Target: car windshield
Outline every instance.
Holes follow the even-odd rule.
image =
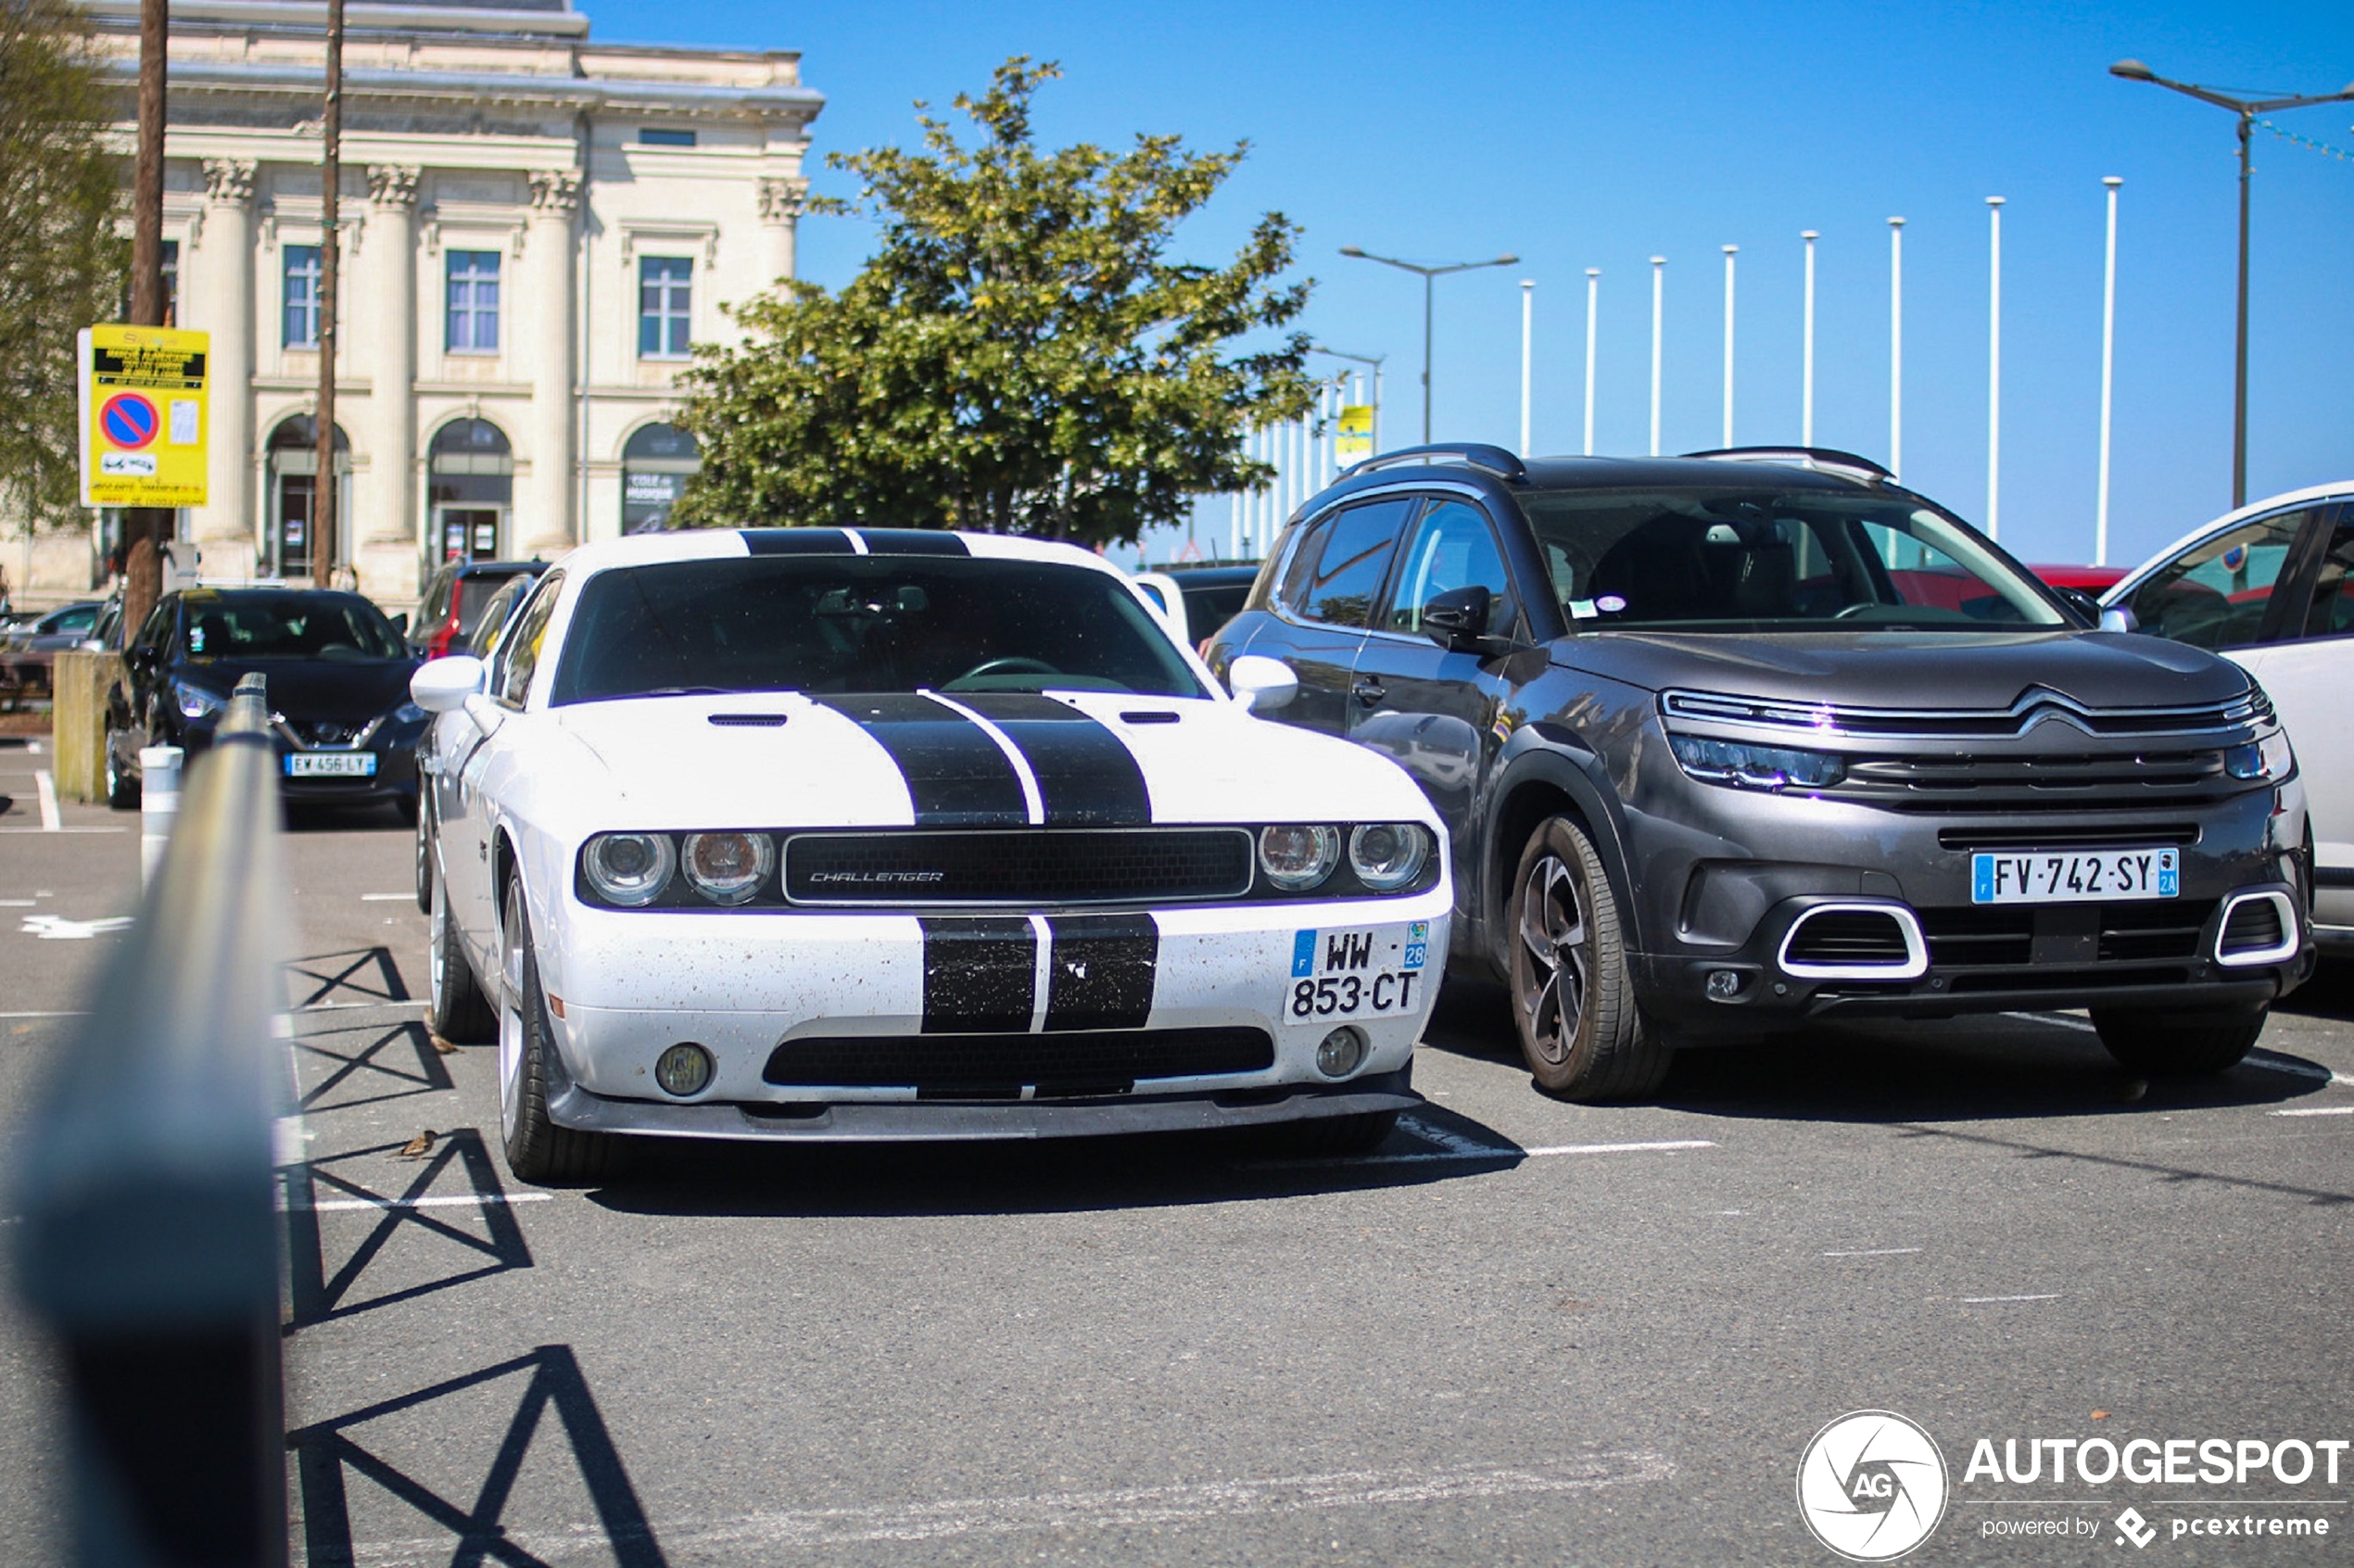
[[[1573,630],[1672,626],[1682,632],[1742,632],[1840,629],[2017,630],[2023,626],[2060,628],[2070,624],[2036,586],[1965,527],[1933,510],[1892,498],[1729,488],[1718,490],[1551,492],[1521,498]]]
[[[346,595],[297,592],[192,596],[185,601],[185,653],[195,660],[359,662],[406,657],[406,647],[388,621],[371,603]]]
[[[829,556],[702,560],[606,570],[587,582],[567,634],[550,700],[556,704],[680,692],[788,690],[842,692],[1104,690],[1177,697],[1205,695],[1181,654],[1121,580],[1105,572],[1037,562],[956,557]]]

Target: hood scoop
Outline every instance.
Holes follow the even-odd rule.
[[[781,713],[715,713],[706,716],[712,726],[725,727],[780,727],[787,723],[788,715]]]

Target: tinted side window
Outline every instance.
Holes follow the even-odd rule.
[[[518,708],[524,705],[541,652],[548,625],[557,602],[561,585],[561,574],[550,573],[523,612],[512,635],[504,640],[500,656],[502,667],[494,674],[494,688],[502,702]]]
[[[2257,519],[2198,544],[2152,575],[2133,595],[2130,605],[2144,632],[2212,650],[2250,645],[2257,640],[2276,582],[2310,512],[2298,511]]]
[[[1295,569],[1296,588],[1287,584],[1285,599],[1302,619],[1336,626],[1363,627],[1369,625],[1372,610],[1381,591],[1402,527],[1415,502],[1402,499],[1348,508],[1320,528],[1312,566],[1307,567],[1305,581]],[[1310,560],[1308,549],[1302,548],[1301,563]]]
[[[157,604],[140,628],[134,639],[134,646],[161,651],[171,639],[179,603],[177,596],[167,596]]]
[[[1423,608],[1435,597],[1449,590],[1476,586],[1487,588],[1492,596],[1488,623],[1489,631],[1500,635],[1509,629],[1519,613],[1508,573],[1485,514],[1477,509],[1458,500],[1434,500],[1416,525],[1385,623],[1386,630],[1420,634]]]
[[[2309,639],[2354,635],[2354,522],[2342,521],[2335,525],[2322,565],[2302,634]]]

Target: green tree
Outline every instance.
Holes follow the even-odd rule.
[[[128,266],[128,243],[116,233],[123,160],[102,146],[101,133],[110,121],[95,52],[67,0],[0,0],[0,500],[39,524],[78,519],[76,335],[81,328],[117,315]]]
[[[1231,264],[1220,269],[1167,259],[1172,230],[1207,202],[1248,150],[1190,154],[1178,137],[1140,135],[1123,154],[1085,144],[1042,153],[1031,133],[1031,97],[1058,69],[1017,57],[999,68],[986,95],[955,99],[983,134],[968,147],[942,121],[921,114],[925,152],[881,148],[828,159],[863,183],[857,202],[813,201],[812,210],[873,215],[881,226],[879,250],[840,294],[792,282],[734,312],[749,335],[741,347],[700,349],[682,421],[702,442],[703,467],[680,505],[686,525],[822,524],[945,527],[1030,534],[1092,545],[1133,540],[1147,525],[1181,520],[1192,496],[1262,484],[1272,471],[1242,456],[1241,433],[1252,424],[1300,415],[1310,404],[1306,336],[1292,333],[1259,353],[1232,353],[1236,337],[1289,323],[1306,304],[1309,283],[1281,284],[1297,230],[1279,213],[1264,214]]]

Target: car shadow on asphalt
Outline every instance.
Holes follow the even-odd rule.
[[[2324,960],[2313,978],[2276,1006],[2275,1010],[2288,1015],[2354,1023],[2354,959]]]
[[[2119,1065],[2103,1048],[2086,1018],[2064,1014],[1996,1014],[1885,1024],[1820,1023],[1797,1035],[1679,1052],[1663,1087],[1643,1105],[1747,1119],[1908,1123],[2116,1115],[2281,1105],[2326,1087],[2329,1069],[2264,1044],[2230,1072],[2191,1080],[2144,1079]],[[1438,1003],[1424,1045],[1473,1059],[1519,1066],[1522,1061],[1508,993],[1501,987],[1450,980]],[[2282,1011],[2297,1012],[2310,986],[2289,997]]]

